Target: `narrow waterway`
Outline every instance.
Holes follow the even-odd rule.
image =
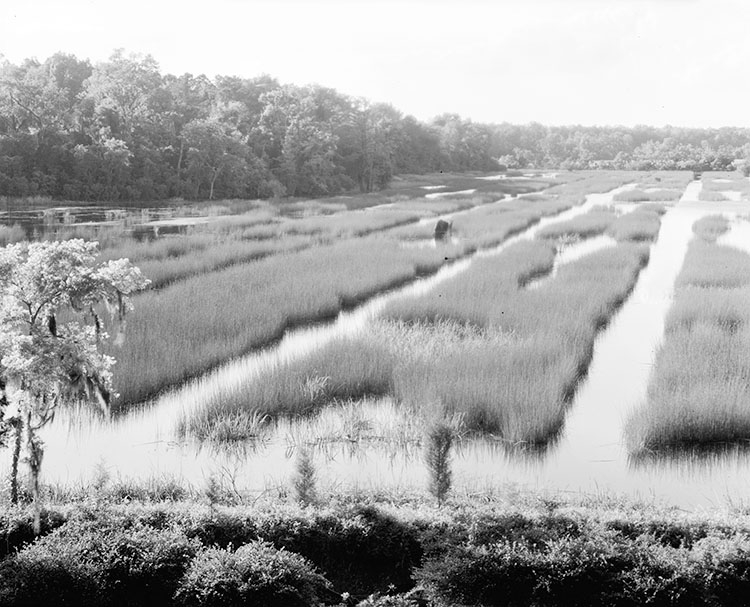
[[[405,287],[376,297],[354,310],[340,314],[336,321],[289,332],[277,346],[243,357],[164,395],[156,401],[117,420],[107,421],[94,418],[78,417],[76,422],[58,419],[43,435],[46,446],[44,473],[47,480],[72,484],[88,478],[95,463],[101,460],[114,471],[124,477],[142,477],[162,473],[179,476],[189,482],[200,483],[213,471],[236,465],[245,470],[244,480],[252,477],[248,470],[258,469],[284,475],[290,463],[284,446],[275,456],[276,448],[262,457],[235,460],[232,455],[213,453],[190,441],[178,441],[175,437],[176,421],[213,395],[226,392],[239,382],[262,373],[267,368],[302,356],[322,346],[335,337],[356,333],[375,317],[393,298],[419,296],[469,267],[473,258],[497,255],[517,241],[534,238],[538,231],[549,225],[568,220],[588,211],[594,206],[611,205],[615,194],[633,186],[627,185],[607,193],[587,195],[585,203],[557,215],[544,218],[532,227],[494,248],[479,251],[475,255],[442,268],[433,276],[418,280]],[[384,462],[374,463],[375,469],[362,475],[361,464],[362,451],[357,450],[357,460],[345,464],[345,468],[356,472],[349,480],[371,475],[374,483],[381,483],[383,479],[377,471],[381,465],[393,467],[396,455],[390,453]],[[408,457],[403,464],[409,475],[420,474],[421,466],[415,467]],[[260,477],[250,483],[257,488]],[[269,481],[264,475],[263,486]]]
[[[630,410],[645,402],[648,380],[656,352],[663,338],[665,316],[672,302],[673,286],[692,236],[692,224],[704,213],[691,209],[682,209],[678,206],[669,210],[663,218],[657,242],[652,246],[649,263],[641,273],[632,294],[596,341],[593,358],[586,377],[578,389],[566,420],[562,439],[541,462],[532,461],[513,467],[516,482],[529,482],[544,486],[572,490],[623,492],[633,495],[662,495],[681,503],[695,490],[690,480],[672,477],[667,484],[658,474],[656,478],[630,468],[623,435],[623,423]]]

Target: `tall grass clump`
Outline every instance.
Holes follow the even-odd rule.
[[[310,452],[306,447],[299,451],[297,458],[293,483],[296,498],[298,503],[303,506],[308,506],[313,505],[317,502],[316,479],[316,469]]]
[[[666,320],[665,339],[657,353],[653,373],[649,383],[647,402],[631,413],[626,425],[626,434],[631,451],[639,454],[651,450],[677,449],[750,439],[750,352],[746,346],[750,341],[750,255],[735,249],[709,244],[698,237],[690,245],[677,284],[675,300]],[[706,229],[706,223],[696,233]]]
[[[331,317],[347,306],[351,306],[376,293],[435,271],[452,256],[451,247],[439,249],[401,249],[395,241],[371,238],[309,249],[295,254],[279,255],[260,261],[190,278],[156,292],[145,293],[134,302],[135,310],[128,321],[127,338],[121,347],[113,346],[117,360],[114,382],[122,403],[140,401],[166,387],[198,374],[221,362],[278,339],[286,329],[299,323]]]
[[[607,234],[619,241],[629,241],[644,242],[653,241],[657,236],[659,232],[661,224],[661,216],[667,211],[662,205],[643,205],[637,209],[620,216],[615,220],[607,230]]]
[[[646,191],[639,189],[635,189],[616,193],[613,200],[620,202],[640,202],[663,201],[676,201],[680,199],[682,195],[682,190],[664,189],[660,189],[652,191]]]
[[[596,207],[584,214],[564,222],[556,223],[546,227],[538,232],[538,237],[542,238],[555,239],[575,237],[580,238],[588,238],[602,234],[608,229],[616,218],[614,210],[600,207]]]
[[[454,221],[453,232],[465,243],[474,248],[487,248],[500,244],[509,237],[537,223],[544,217],[555,215],[584,202],[583,197],[564,197],[558,198],[540,197],[536,199],[527,200],[523,198],[514,201],[507,206],[502,206],[490,208],[479,208],[474,212],[457,217]]]
[[[698,195],[698,199],[701,201],[707,201],[714,202],[723,201],[727,201],[728,199],[722,192],[716,191],[701,189]]]
[[[714,245],[701,240],[696,240],[691,243],[686,254],[682,269],[676,281],[676,287],[690,286],[708,288],[730,289],[746,285],[748,281],[748,254],[735,248]]]
[[[428,490],[437,500],[440,505],[446,500],[451,485],[450,453],[453,440],[453,429],[445,423],[438,423],[430,428],[427,435],[425,453],[425,463],[427,467],[429,478]]]
[[[420,298],[395,302],[386,309],[386,317],[413,322],[438,323],[448,320],[469,322],[480,331],[489,331],[490,339],[468,341],[428,359],[420,358],[398,366],[394,383],[395,392],[400,401],[416,406],[429,416],[461,414],[468,430],[495,433],[512,442],[545,443],[561,429],[567,404],[592,355],[595,337],[634,286],[638,273],[648,260],[648,249],[644,245],[625,243],[590,255],[563,267],[555,277],[536,290],[523,289],[520,277],[529,269],[529,247],[546,247],[545,242],[520,243],[495,258],[478,259],[467,271]]]
[[[396,355],[378,335],[368,332],[357,336],[336,338],[329,343],[291,363],[281,363],[250,376],[233,387],[220,389],[216,394],[212,394],[201,407],[187,418],[180,421],[179,427],[182,434],[190,434],[200,439],[227,442],[227,433],[220,430],[226,426],[232,427],[231,440],[245,440],[257,436],[258,430],[255,424],[248,427],[236,422],[249,414],[267,421],[283,416],[303,416],[312,414],[331,403],[370,396],[386,395],[392,392],[393,370],[396,363]]]
[[[693,224],[692,232],[707,243],[711,243],[715,242],[717,238],[729,230],[729,223],[728,219],[721,215],[711,215],[702,218]]]

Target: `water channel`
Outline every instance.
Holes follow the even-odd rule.
[[[359,332],[394,298],[419,296],[468,268],[474,258],[465,258],[401,289],[375,297],[357,309],[340,314],[335,322],[289,332],[276,347],[238,359],[113,422],[102,420],[57,421],[45,434],[46,451],[44,471],[45,481],[76,484],[90,480],[94,465],[101,460],[114,477],[139,478],[165,474],[200,487],[210,475],[232,476],[242,488],[260,492],[288,485],[293,470],[295,448],[312,441],[321,485],[330,489],[371,488],[396,489],[422,488],[427,483],[418,436],[408,430],[415,421],[388,399],[328,409],[311,422],[281,421],[264,440],[236,451],[218,451],[189,440],[176,439],[175,423],[220,387],[225,389],[246,378],[260,375],[267,367],[298,358],[336,337]],[[454,486],[466,490],[525,488],[536,490],[623,494],[690,507],[709,507],[750,498],[750,458],[739,448],[719,456],[631,462],[621,436],[623,421],[631,409],[643,403],[653,359],[663,335],[664,318],[671,303],[673,285],[692,234],[691,225],[700,217],[716,210],[713,205],[695,205],[701,182],[689,184],[681,201],[667,210],[648,265],[640,274],[635,290],[596,341],[593,362],[572,403],[561,440],[543,455],[512,454],[495,440],[475,440],[458,442],[453,457]],[[532,238],[547,225],[565,221],[599,205],[613,205],[613,194],[633,186],[624,186],[608,193],[588,195],[584,204],[546,219],[497,247],[477,252],[474,257],[498,255],[514,242]],[[612,243],[594,238],[559,252],[556,267]],[[725,239],[744,237],[731,235],[750,224],[739,222]],[[355,436],[363,429],[369,440],[357,441]]]

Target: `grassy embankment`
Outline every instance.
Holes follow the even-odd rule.
[[[694,229],[697,235],[689,246],[682,270],[677,280],[675,300],[666,320],[665,339],[657,354],[654,369],[649,386],[647,403],[633,412],[625,426],[630,449],[638,453],[750,439],[750,384],[750,357],[747,346],[750,339],[750,255],[736,249],[715,244],[716,237],[727,228],[727,221],[720,217],[710,217],[697,222]]]
[[[36,605],[93,607],[98,606],[231,607],[250,604],[282,607],[327,605],[370,607],[520,606],[525,605],[568,606],[744,606],[750,586],[750,518],[742,512],[692,514],[626,502],[520,496],[500,501],[489,496],[464,496],[439,508],[419,497],[379,500],[360,496],[333,498],[323,509],[265,502],[237,507],[221,505],[216,491],[190,501],[104,505],[116,497],[105,487],[91,492],[87,501],[50,508],[43,516],[43,536],[33,541],[30,514],[21,509],[5,511],[0,524],[0,604],[9,607]]]
[[[326,404],[375,395],[390,395],[423,418],[458,417],[464,430],[496,433],[511,442],[545,443],[560,429],[568,399],[591,357],[595,335],[632,288],[639,270],[647,262],[648,250],[644,245],[624,242],[613,249],[596,253],[561,268],[557,276],[543,288],[531,291],[522,288],[532,279],[551,270],[556,249],[544,240],[517,243],[496,257],[475,260],[469,269],[423,296],[393,301],[385,311],[386,318],[355,337],[341,338],[292,363],[283,364],[230,389],[222,389],[182,423],[182,430],[204,438],[242,438],[242,423],[251,411],[258,415],[299,415],[318,410]],[[658,223],[658,215],[648,212],[645,221]],[[623,234],[637,233],[622,229]]]

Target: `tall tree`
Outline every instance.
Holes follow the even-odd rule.
[[[111,392],[111,368],[115,360],[98,349],[105,337],[97,307],[104,303],[120,320],[130,307],[129,295],[145,287],[149,282],[125,258],[96,265],[97,243],[87,243],[82,240],[69,240],[62,242],[21,243],[0,249],[0,381],[6,405],[5,420],[12,420],[16,438],[13,458],[12,497],[17,500],[17,465],[21,443],[25,439],[32,482],[31,486],[35,509],[34,530],[40,532],[40,473],[44,449],[38,431],[52,420],[58,407],[79,400],[96,402],[106,409]]]

